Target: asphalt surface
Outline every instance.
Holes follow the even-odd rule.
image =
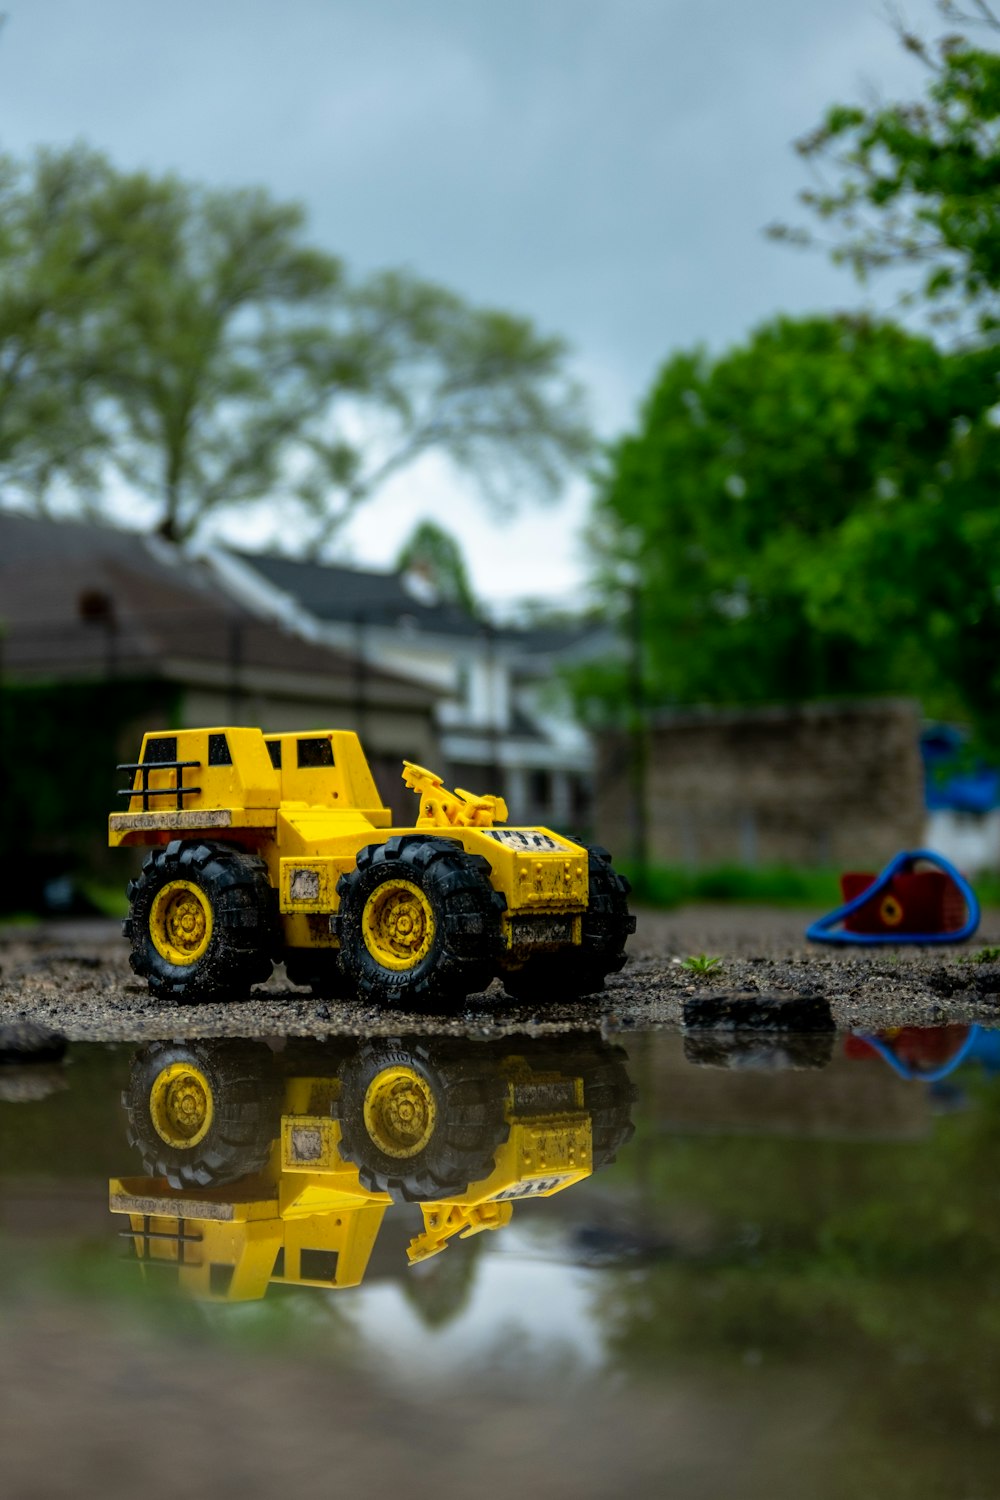
[[[556,993],[544,1007],[527,1007],[509,999],[498,984],[451,1015],[433,1017],[378,1010],[359,1003],[318,999],[288,983],[281,967],[246,999],[185,1005],[158,1003],[131,973],[118,923],[96,921],[52,922],[33,928],[0,928],[0,1026],[30,1021],[74,1040],[123,1041],[189,1036],[370,1035],[425,1031],[485,1035],[594,1027],[609,1033],[680,1025],[685,999],[713,992],[781,997],[812,996],[829,1001],[836,1025],[851,1029],[961,1021],[1000,1022],[1000,963],[978,961],[985,948],[1000,944],[1000,910],[986,912],[977,937],[963,946],[839,949],[805,943],[802,935],[810,914],[799,911],[734,905],[695,905],[668,912],[641,911],[627,967],[609,980],[605,992],[582,1000],[562,1000]],[[721,960],[706,973],[692,973],[682,960],[701,953]]]

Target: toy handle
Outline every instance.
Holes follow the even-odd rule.
[[[807,940],[832,944],[876,945],[908,943],[921,944],[958,943],[975,933],[980,921],[979,902],[968,880],[943,856],[930,850],[900,851],[884,868],[873,883],[857,896],[811,924],[804,933]],[[930,863],[949,876],[958,888],[966,904],[967,912],[966,922],[958,929],[947,933],[917,934],[867,934],[842,931],[833,933],[832,928],[866,904],[888,885],[895,874],[921,860]]]

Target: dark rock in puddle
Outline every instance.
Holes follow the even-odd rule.
[[[0,1064],[52,1063],[60,1061],[65,1053],[67,1045],[66,1039],[58,1033],[31,1022],[19,1022],[10,1024],[0,1024]]]
[[[684,1054],[687,1061],[696,1066],[725,1069],[770,1072],[814,1070],[828,1066],[833,1058],[835,1035],[834,1031],[816,1031],[805,1033],[770,1034],[756,1030],[720,1030],[686,1031],[684,1038]]]
[[[65,1091],[69,1086],[64,1069],[52,1063],[4,1066],[0,1071],[0,1103],[30,1103],[42,1101],[57,1093]]]
[[[830,1004],[824,997],[813,994],[755,993],[715,990],[686,997],[683,1003],[683,1022],[686,1030],[740,1031],[758,1033],[802,1033],[831,1032],[835,1029]]]

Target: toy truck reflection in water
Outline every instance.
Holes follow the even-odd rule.
[[[360,1285],[387,1209],[397,1200],[421,1204],[423,1228],[406,1250],[411,1264],[435,1255],[451,1241],[505,1226],[519,1197],[549,1197],[586,1178],[630,1137],[634,1093],[621,1052],[594,1035],[483,1043],[427,1038],[296,1044],[275,1055],[263,1043],[225,1040],[152,1044],[136,1053],[124,1099],[130,1143],[139,1150],[148,1176],[111,1179],[110,1209],[129,1218],[128,1235],[144,1268],[175,1268],[182,1290],[198,1298],[235,1301],[261,1298],[271,1284],[347,1287]]]

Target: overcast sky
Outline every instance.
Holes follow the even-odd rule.
[[[529,314],[544,328],[569,337],[602,435],[625,429],[659,365],[673,349],[701,341],[720,349],[772,314],[859,305],[864,299],[846,272],[764,240],[763,225],[796,215],[795,195],[806,175],[789,142],[815,124],[827,104],[871,95],[910,96],[921,86],[919,67],[901,51],[877,0],[308,0],[9,0],[0,49],[0,141],[9,151],[81,139],[107,151],[119,165],[176,171],[219,185],[257,183],[307,204],[313,237],[361,270],[401,263],[480,302]],[[437,463],[396,481],[355,523],[348,538],[356,560],[387,564],[416,519],[435,512],[464,542],[477,586],[488,597],[569,592],[581,574],[574,538],[587,504],[581,484],[559,510],[533,514],[529,496],[521,520],[503,527]],[[931,37],[942,29],[929,0],[906,0],[905,19]]]

